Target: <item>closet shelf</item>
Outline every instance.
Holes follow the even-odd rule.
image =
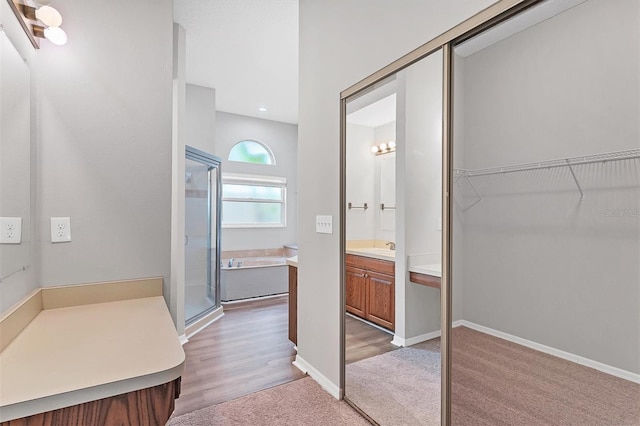
[[[640,148],[633,150],[629,150],[605,153],[593,155],[550,160],[539,162],[528,163],[498,167],[471,170],[465,169],[455,169],[455,175],[458,179],[461,177],[473,177],[533,170],[548,168],[565,167],[603,162],[616,161],[640,158]]]
[[[525,171],[563,167],[569,168],[572,177],[580,194],[580,200],[585,196],[573,169],[574,166],[598,163],[605,163],[613,161],[631,160],[640,158],[640,149],[628,150],[604,153],[585,156],[573,157],[536,162],[513,165],[472,170],[466,169],[454,169],[454,182],[456,183],[461,179],[465,179],[479,198],[483,199],[474,186],[469,178],[499,174],[504,174]]]

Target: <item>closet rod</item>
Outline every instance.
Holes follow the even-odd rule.
[[[620,161],[640,158],[640,148],[633,150],[629,150],[605,153],[593,155],[567,158],[507,166],[473,170],[458,169],[456,172],[457,177],[456,181],[463,177],[471,177],[484,176],[542,169],[547,169],[561,167],[569,167],[573,175],[572,166],[599,163],[605,163],[611,161]]]

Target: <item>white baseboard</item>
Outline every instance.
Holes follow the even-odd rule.
[[[441,332],[442,331],[438,330],[433,332],[427,333],[407,339],[402,338],[396,335],[395,334],[391,343],[392,344],[399,347],[406,347],[410,346],[429,340],[436,338],[441,336]],[[457,320],[452,323],[452,328],[455,328],[461,326],[464,320]]]
[[[496,337],[551,355],[574,362],[578,364],[592,368],[611,375],[617,377],[636,383],[640,383],[640,374],[631,372],[574,354],[551,347],[490,328],[464,320],[460,320],[458,324],[483,333]]]
[[[185,328],[186,339],[189,339],[219,319],[224,315],[223,308],[221,305],[220,307],[214,310],[200,319],[191,324]]]
[[[179,341],[182,346],[184,346],[184,344],[188,343],[188,340],[185,334],[183,334],[179,336]]]
[[[402,347],[406,347],[410,346],[429,340],[430,340],[441,336],[441,330],[435,331],[416,336],[407,339],[399,337],[400,336],[395,335],[391,343],[396,346]]]
[[[339,387],[332,382],[311,365],[308,363],[298,354],[293,362],[293,365],[303,372],[311,377],[326,391],[336,399],[341,399],[340,391]]]

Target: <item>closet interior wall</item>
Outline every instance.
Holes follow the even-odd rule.
[[[640,371],[640,237],[640,162],[639,158],[574,166],[573,171],[584,193],[582,200],[569,167],[548,168],[458,179],[455,186],[454,239],[454,315],[468,321],[639,375]],[[640,37],[638,29],[639,3],[634,0],[607,1],[591,0],[466,57],[456,56],[455,168],[470,169],[503,166],[640,148],[640,84]],[[480,203],[476,191],[482,195]]]

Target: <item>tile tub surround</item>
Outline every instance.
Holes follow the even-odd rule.
[[[288,245],[280,248],[258,249],[239,250],[221,251],[221,259],[232,259],[258,258],[273,257],[281,257],[285,258],[297,255],[297,245]]]
[[[39,289],[0,319],[3,349],[0,353],[0,421],[16,419],[164,384],[179,378],[183,371],[185,357],[162,294],[162,278]],[[68,301],[67,306],[61,306],[64,300]]]

